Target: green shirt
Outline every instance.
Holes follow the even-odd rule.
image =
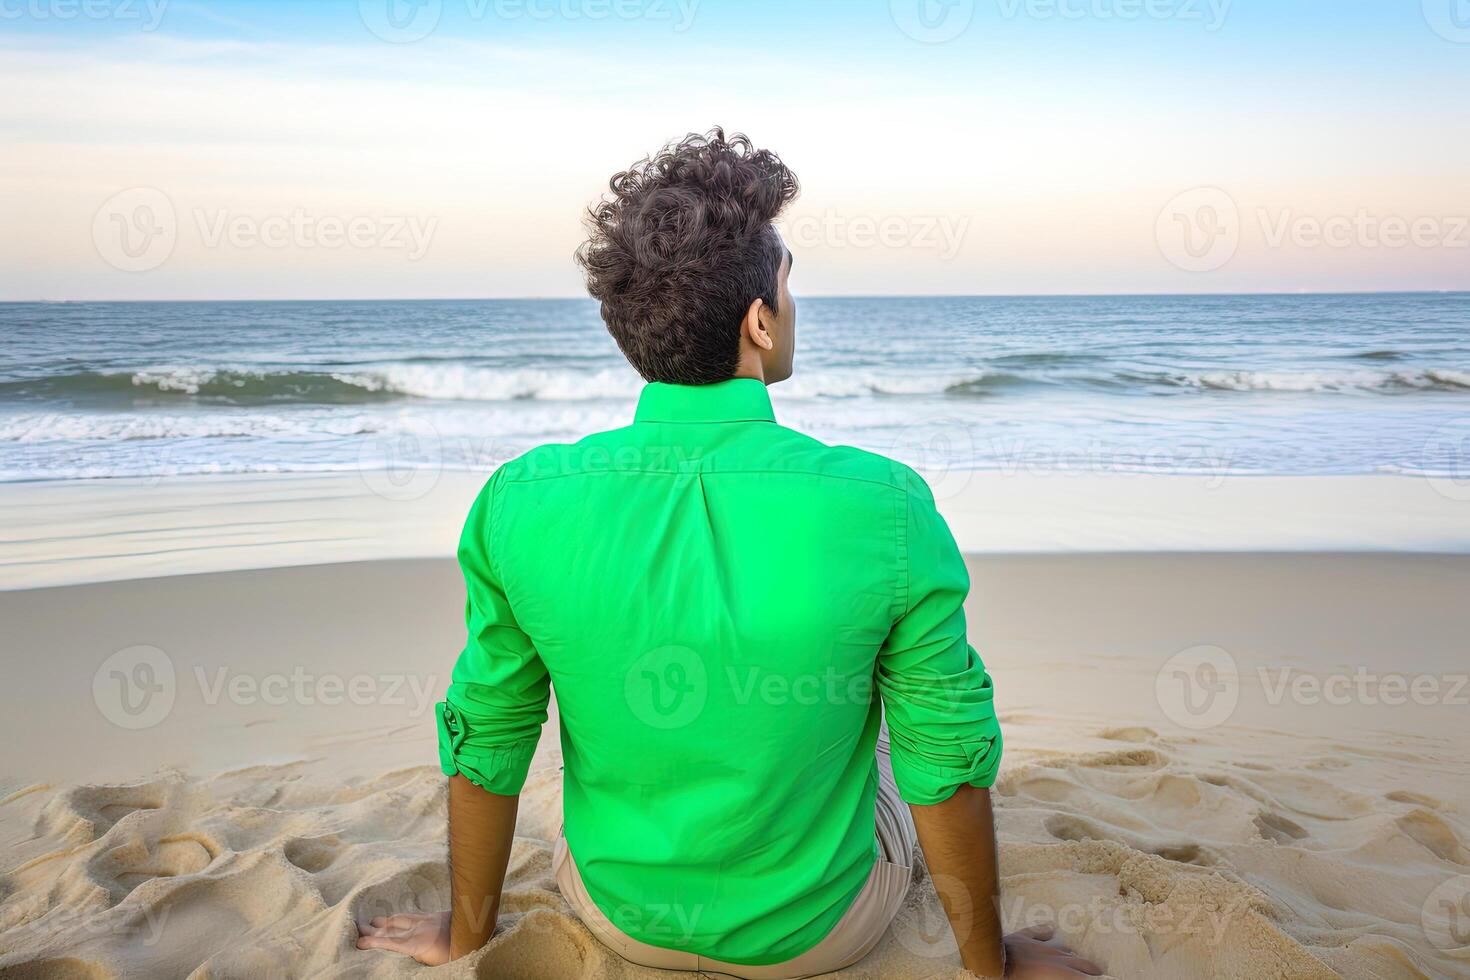
[[[990,678],[967,640],[963,603],[970,583],[962,557],[923,480],[904,465],[851,447],[831,447],[775,423],[768,392],[759,380],[738,379],[702,387],[649,384],[642,393],[633,424],[567,445],[545,445],[497,469],[471,509],[458,550],[467,589],[468,640],[439,713],[441,766],[501,795],[520,793],[547,711],[550,687],[556,689],[564,760],[564,833],[591,898],[620,930],[645,943],[745,965],[778,963],[808,950],[830,931],[860,890],[875,860],[875,743],[885,705],[897,786],[909,804],[940,803],[962,784],[990,786],[1002,753]]]

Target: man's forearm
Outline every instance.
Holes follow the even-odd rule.
[[[999,909],[998,860],[992,808],[989,790],[966,785],[961,787],[947,800],[935,805],[911,807],[927,866],[952,927],[966,969],[980,976],[995,977],[1004,974],[1005,960]]]
[[[495,930],[502,888],[513,843],[519,797],[492,794],[459,774],[449,780],[449,843],[451,890],[450,957],[457,958],[479,949],[490,939]]]

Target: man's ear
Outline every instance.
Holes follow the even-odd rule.
[[[759,349],[769,351],[774,348],[774,341],[765,324],[763,314],[769,315],[763,300],[758,298],[751,303],[743,322],[743,330],[748,339]]]

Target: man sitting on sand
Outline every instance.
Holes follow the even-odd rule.
[[[521,791],[555,687],[564,760],[564,836],[556,842],[553,872],[564,897],[593,934],[625,959],[644,966],[755,978],[797,978],[839,970],[867,955],[886,931],[908,891],[917,837],[968,969],[978,975],[1052,979],[1097,974],[1095,966],[1034,934],[1001,935],[996,850],[989,793],[1002,751],[989,677],[966,637],[967,568],[925,482],[908,467],[865,451],[827,445],[776,424],[766,387],[791,376],[797,311],[787,285],[793,260],[772,223],[798,192],[797,180],[774,154],[719,130],[687,138],[611,179],[612,194],[590,213],[590,238],[578,255],[610,333],[646,382],[631,425],[565,445],[543,446],[497,469],[472,506],[458,550],[467,588],[468,639],[439,715],[440,757],[449,785],[450,912],[374,918],[357,943],[439,964],[480,949],[494,933]]]

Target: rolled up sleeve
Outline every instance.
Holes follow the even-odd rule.
[[[467,642],[456,664],[446,699],[437,706],[440,769],[447,775],[460,774],[492,793],[516,796],[523,787],[547,712],[549,697],[549,676],[531,640],[517,623],[501,581],[493,543],[499,475],[490,480],[471,509],[460,540],[458,556],[466,587]]]
[[[962,556],[924,481],[912,472],[909,476],[907,515],[902,543],[903,566],[900,612],[881,650],[878,665],[878,687],[884,703],[891,744],[894,775],[901,797],[912,805],[932,805],[948,799],[962,784],[988,788],[995,780],[1002,752],[1002,739],[994,708],[992,682],[976,652],[968,642],[963,604],[969,589],[969,577]]]

